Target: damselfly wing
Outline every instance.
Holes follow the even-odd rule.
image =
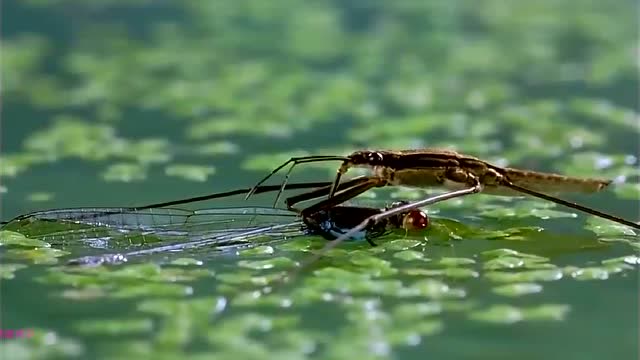
[[[38,239],[58,246],[83,246],[104,251],[120,251],[115,253],[88,256],[71,260],[72,264],[92,265],[122,263],[133,257],[162,253],[171,253],[205,247],[217,252],[232,251],[264,244],[272,244],[303,235],[316,234],[331,240],[340,236],[356,223],[385,209],[363,207],[339,206],[331,209],[302,215],[290,210],[261,207],[223,208],[188,210],[172,208],[82,208],[42,211],[20,216],[7,223],[2,229],[18,232],[30,238]],[[361,239],[379,236],[394,228],[426,228],[426,215],[413,211],[396,217],[353,235],[351,238]]]
[[[55,246],[80,246],[107,251],[126,251],[122,254],[91,256],[84,258],[84,263],[123,262],[128,257],[172,252],[206,246],[210,246],[217,251],[237,250],[244,247],[271,243],[304,234],[302,221],[291,211],[270,208],[248,207],[246,208],[223,208],[196,210],[188,210],[171,208],[149,209],[109,208],[87,208],[65,209],[37,212],[18,217],[5,225],[2,229],[18,232],[30,238],[45,241]]]

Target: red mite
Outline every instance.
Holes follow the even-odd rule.
[[[429,224],[429,219],[426,213],[420,210],[416,209],[417,210],[411,210],[404,216],[403,223],[403,228],[408,231],[413,230],[421,230],[426,228]]]

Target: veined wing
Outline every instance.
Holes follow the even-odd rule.
[[[138,209],[132,208],[76,208],[41,211],[19,216],[5,225],[2,229],[20,232],[29,237],[52,242],[86,240],[108,236],[155,236],[159,238],[184,237],[192,238],[210,235],[219,232],[239,231],[269,223],[291,222],[297,215],[290,211],[279,209],[256,207],[238,207],[236,208],[220,208],[196,210],[190,210],[171,208]]]
[[[139,250],[128,251],[127,256],[139,255],[206,246],[215,246],[219,250],[252,245],[301,235],[303,226],[295,213],[287,210],[258,207],[238,207],[195,210],[168,208],[141,209],[129,208],[82,208],[42,211],[20,216],[6,224],[3,229],[19,232],[28,237],[38,239],[52,243],[65,244],[81,243],[94,248],[128,250],[135,245]],[[150,249],[149,244],[156,245]]]

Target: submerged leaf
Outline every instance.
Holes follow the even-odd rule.
[[[15,276],[15,272],[21,269],[26,268],[26,265],[22,264],[0,263],[0,279],[13,279]]]
[[[406,261],[423,260],[424,258],[424,254],[420,252],[411,250],[407,250],[403,251],[395,252],[394,257]]]
[[[510,284],[498,286],[493,288],[493,292],[500,295],[513,297],[542,292],[542,286],[538,284],[534,283],[513,283],[515,284]]]
[[[589,217],[587,221],[586,229],[592,231],[600,236],[619,236],[623,235],[634,236],[637,234],[637,231],[630,227],[625,225],[619,224],[609,220],[600,218],[595,216],[593,217]]]
[[[17,259],[26,259],[31,261],[35,264],[54,264],[58,262],[58,257],[66,256],[70,254],[69,252],[57,249],[46,247],[38,247],[38,248],[26,250],[27,249],[12,249],[7,251],[7,255],[12,258]]]
[[[102,174],[102,176],[105,181],[112,182],[116,181],[123,182],[135,182],[144,180],[147,176],[147,169],[143,165],[131,163],[118,163],[109,166]]]
[[[203,182],[207,180],[209,176],[214,174],[216,170],[215,167],[211,166],[192,165],[186,164],[173,164],[175,165],[170,165],[165,168],[165,174],[169,176],[180,177],[186,180],[201,182]]]
[[[439,262],[439,264],[449,267],[454,267],[466,265],[470,265],[475,264],[475,260],[467,258],[453,258],[443,257]]]
[[[49,243],[39,240],[25,237],[23,234],[17,232],[6,230],[0,230],[0,246],[14,246],[27,247],[31,248],[52,247]]]
[[[562,270],[558,269],[543,269],[539,270],[531,270],[514,272],[496,271],[490,271],[485,273],[483,276],[492,281],[501,282],[524,282],[547,281],[553,281],[561,279],[563,276]]]
[[[614,188],[614,191],[619,198],[628,199],[638,201],[640,200],[640,183],[626,183],[618,185]]]
[[[153,328],[153,322],[149,319],[134,319],[128,318],[126,319],[110,319],[88,320],[77,322],[74,326],[80,333],[105,336],[122,335],[129,335],[145,333],[149,333]]]
[[[196,265],[203,265],[203,261],[191,258],[178,258],[173,260],[172,260],[170,264],[175,265],[183,266]]]
[[[55,197],[52,193],[42,192],[34,192],[36,193],[32,193],[28,196],[28,200],[32,202],[46,202],[51,200]]]
[[[636,255],[627,255],[629,256],[625,256],[604,260],[600,261],[604,265],[620,264],[621,263],[633,265],[640,265],[640,256]]]
[[[522,312],[519,308],[508,305],[494,305],[486,309],[473,311],[472,311],[469,316],[472,320],[484,322],[506,324],[511,324],[523,320],[524,316]]]

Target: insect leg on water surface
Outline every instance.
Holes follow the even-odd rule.
[[[296,165],[304,163],[318,162],[333,161],[339,160],[340,161],[347,161],[348,158],[341,156],[305,156],[303,157],[293,157],[286,161],[275,169],[256,184],[246,195],[245,200],[247,200],[251,195],[255,194],[260,187],[262,183],[266,181],[273,175],[278,172],[282,169],[289,164],[291,164],[291,166],[287,172],[274,202],[274,207],[276,207],[282,193],[287,185],[289,176]]]

